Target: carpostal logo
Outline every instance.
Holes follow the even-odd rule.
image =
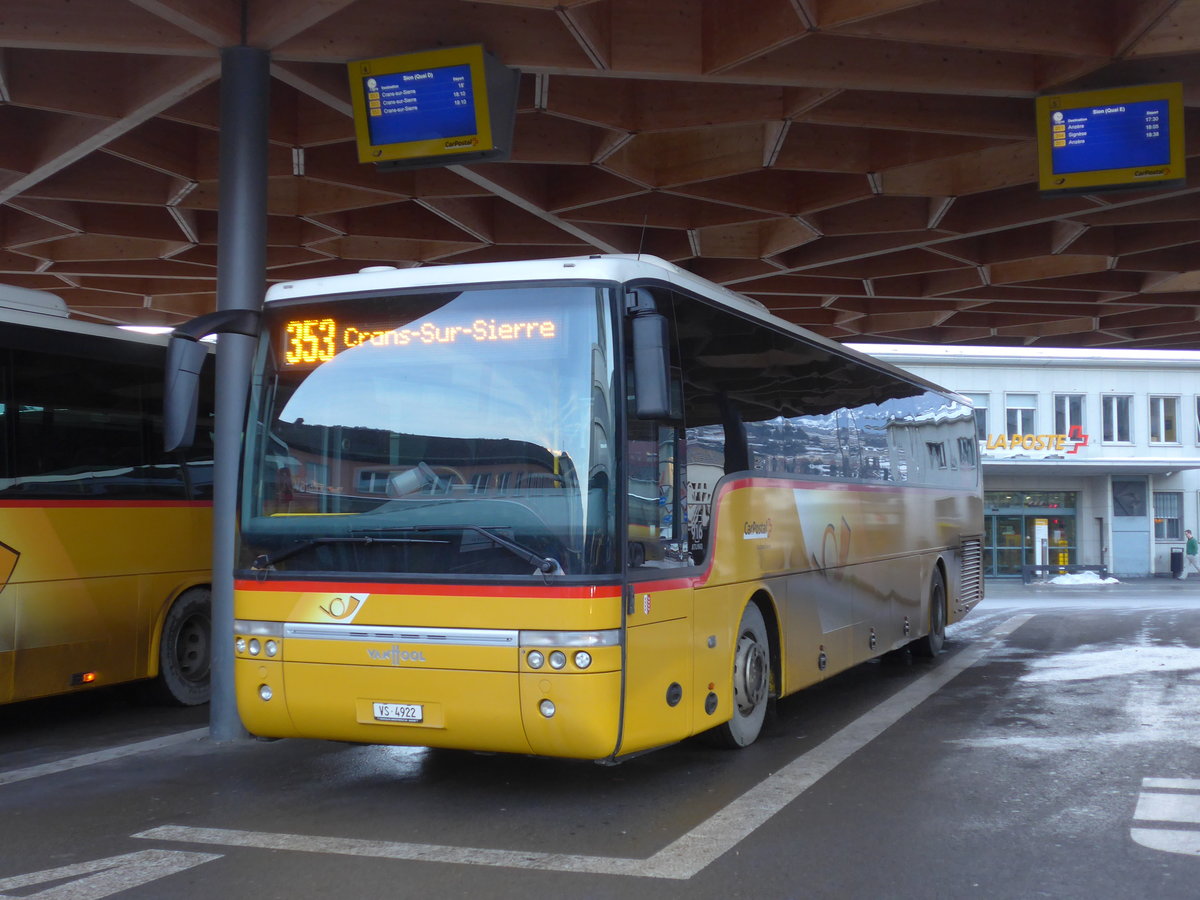
[[[443,147],[448,150],[469,148],[477,146],[480,142],[478,137],[455,139],[445,141]]]
[[[744,523],[743,540],[756,540],[769,539],[772,527],[772,523],[770,518],[762,522],[750,521]]]
[[[1133,172],[1134,178],[1155,177],[1163,177],[1169,175],[1171,171],[1169,167],[1161,167],[1163,168],[1142,169],[1138,169]]]
[[[369,648],[367,652],[369,659],[375,662],[387,662],[394,666],[409,662],[427,662],[422,650],[412,650],[404,649],[399,645],[393,645],[390,649],[384,650]]]

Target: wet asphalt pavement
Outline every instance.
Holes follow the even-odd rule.
[[[691,740],[609,768],[578,762],[301,741],[213,743],[205,737],[206,712],[141,706],[129,691],[110,691],[0,708],[0,895],[27,898],[521,897],[652,898],[759,897],[1195,898],[1200,876],[1200,578],[1079,587],[988,583],[987,599],[966,621],[950,628],[946,652],[933,661],[901,659],[869,663],[782,702],[766,734],[750,749],[728,753]]]

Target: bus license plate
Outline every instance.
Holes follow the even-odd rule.
[[[373,702],[373,717],[379,721],[419,723],[423,721],[423,706],[418,704],[393,703],[385,702]]]

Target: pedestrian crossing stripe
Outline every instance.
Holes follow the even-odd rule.
[[[1138,844],[1153,850],[1200,857],[1200,779],[1172,778],[1144,778],[1134,815],[1134,821],[1145,824],[1131,829],[1131,837]]]

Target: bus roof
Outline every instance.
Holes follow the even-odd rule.
[[[64,318],[69,316],[68,306],[62,298],[50,292],[0,284],[0,308],[38,313]]]
[[[658,257],[641,254],[599,254],[586,256],[484,263],[456,264],[401,268],[386,266],[368,267],[355,273],[278,283],[268,289],[266,302],[344,294],[363,294],[387,291],[499,283],[577,280],[625,283],[643,280],[670,284],[692,294],[714,300],[726,307],[825,348],[836,355],[854,359],[871,368],[887,372],[898,379],[949,394],[953,392],[884,361],[817,334],[775,315],[762,303],[707,280]]]
[[[71,318],[69,308],[62,298],[50,292],[0,284],[0,323],[23,326],[63,333],[77,334],[130,342],[166,346],[167,335],[140,333],[126,330],[115,325]]]

